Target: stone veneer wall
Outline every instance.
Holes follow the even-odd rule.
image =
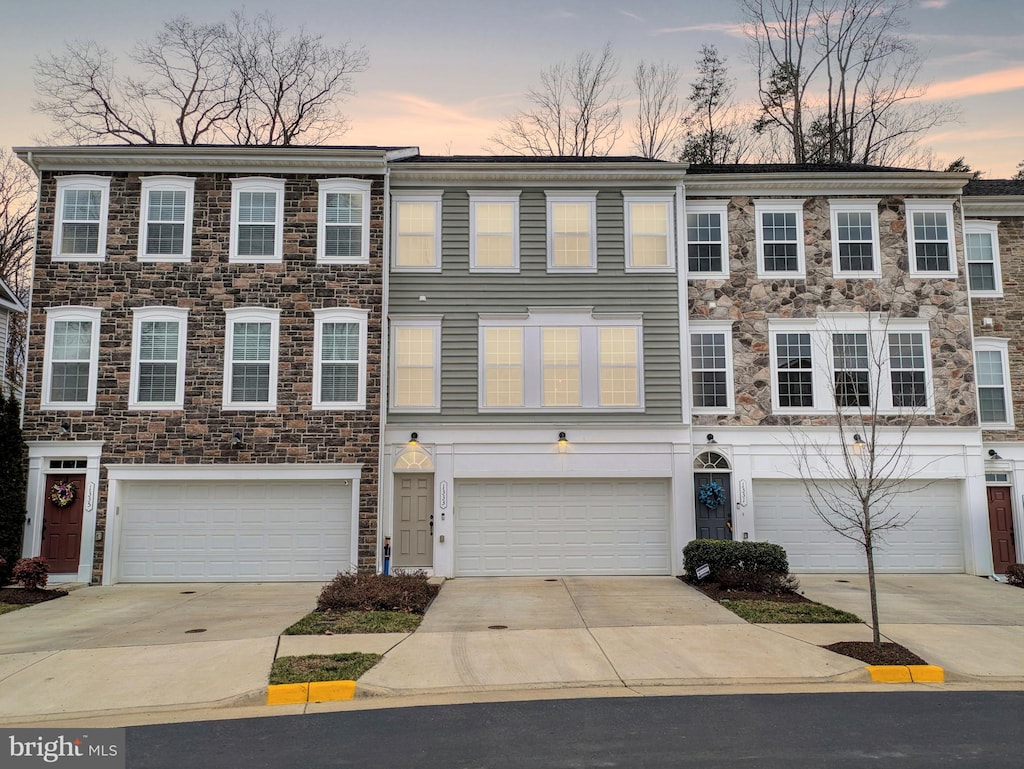
[[[26,441],[55,439],[62,421],[71,421],[71,440],[104,440],[102,464],[364,463],[360,482],[358,567],[373,569],[376,557],[380,416],[384,192],[382,177],[372,177],[371,206],[370,261],[369,265],[317,265],[318,176],[287,175],[284,206],[283,264],[228,264],[232,179],[252,174],[196,174],[192,258],[189,263],[139,263],[137,253],[141,190],[139,173],[112,174],[105,262],[51,262],[56,193],[55,174],[45,172],[42,179],[26,392],[24,431]],[[162,305],[189,308],[184,411],[128,411],[133,308]],[[40,411],[47,306],[80,305],[102,308],[96,408],[90,411]],[[223,411],[225,308],[248,307],[280,308],[277,407],[275,411]],[[311,409],[314,342],[314,308],[355,307],[369,310],[366,409],[359,411],[315,411]],[[105,466],[101,471],[97,510],[97,530],[105,531],[107,486]],[[101,576],[105,543],[97,543],[94,580]],[[230,436],[239,429],[245,441],[241,449],[230,449]]]
[[[1024,380],[1024,298],[1021,293],[1024,283],[1024,218],[983,216],[977,219],[998,222],[998,239],[1002,277],[1003,297],[972,297],[975,336],[979,338],[988,337],[1008,338],[1009,379],[1013,408],[1015,430],[985,430],[983,436],[985,440],[1021,440],[1021,427],[1024,423],[1024,391],[1020,388]],[[982,326],[982,320],[987,317],[993,320],[992,326]]]
[[[732,197],[728,211],[730,277],[726,279],[690,279],[688,289],[689,317],[694,320],[732,321],[736,414],[732,415],[693,415],[694,425],[724,425],[835,424],[835,418],[828,415],[773,416],[771,402],[772,374],[769,349],[768,320],[776,318],[813,318],[822,312],[887,312],[891,305],[894,317],[929,319],[935,415],[922,415],[918,422],[929,425],[977,425],[971,344],[971,321],[963,265],[959,265],[957,279],[923,279],[907,276],[908,248],[902,196],[882,198],[879,208],[880,243],[882,254],[882,279],[838,279],[833,276],[829,199],[808,198],[803,209],[806,263],[806,280],[757,278],[754,198]],[[958,254],[963,252],[959,202],[954,208],[954,228]],[[886,421],[899,422],[900,416],[885,417]]]

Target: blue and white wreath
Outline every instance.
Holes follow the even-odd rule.
[[[722,505],[725,501],[725,489],[717,482],[712,480],[705,483],[701,486],[698,492],[698,498],[708,509],[715,509]]]

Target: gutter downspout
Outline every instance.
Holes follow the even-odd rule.
[[[379,375],[380,383],[379,394],[378,475],[377,518],[377,564],[375,570],[379,571],[384,559],[382,553],[384,538],[383,500],[385,497],[384,485],[385,457],[385,431],[387,422],[389,358],[389,291],[391,227],[390,222],[390,161],[385,153],[384,187],[383,196],[382,273],[381,328]]]
[[[35,160],[33,153],[29,151],[24,162],[33,170],[37,177],[36,211],[34,227],[32,257],[29,274],[29,294],[26,309],[25,348],[24,360],[22,366],[22,396],[20,404],[20,428],[23,429],[26,406],[26,397],[28,392],[27,381],[27,373],[29,357],[29,342],[33,308],[34,274],[38,255],[39,233],[39,213],[42,187],[41,170]]]

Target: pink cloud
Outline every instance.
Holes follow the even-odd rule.
[[[717,32],[732,37],[741,38],[745,37],[743,25],[737,24],[715,23],[702,24],[678,27],[671,27],[655,29],[650,34],[657,36],[672,34],[692,32]]]
[[[947,7],[949,4],[950,0],[924,0],[920,4],[921,9],[941,9]]]
[[[936,83],[930,86],[927,91],[926,98],[933,99],[953,99],[1008,91],[1024,88],[1024,66],[992,71],[959,79]]]

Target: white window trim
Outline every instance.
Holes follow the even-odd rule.
[[[547,272],[553,274],[573,274],[597,272],[597,219],[596,215],[597,199],[597,190],[582,190],[580,191],[545,191],[546,199],[546,236],[547,258]],[[589,249],[589,263],[581,266],[559,266],[554,264],[555,250],[554,246],[553,213],[553,205],[562,203],[574,204],[585,203],[589,205],[589,226],[590,230]]]
[[[231,226],[229,240],[229,263],[281,263],[283,259],[283,239],[285,180],[280,178],[258,177],[232,178]],[[269,256],[239,256],[238,251],[238,232],[240,223],[238,217],[240,196],[241,192],[275,192],[276,196],[274,253]]]
[[[319,179],[317,251],[318,264],[369,264],[370,235],[371,181],[367,180],[347,178]],[[326,255],[326,242],[327,224],[326,220],[327,196],[332,193],[353,193],[361,195],[362,201],[360,256],[356,258],[346,258]]]
[[[244,307],[225,310],[226,325],[225,330],[223,393],[222,409],[226,411],[274,411],[277,406],[277,388],[280,310],[269,308],[256,308]],[[271,323],[271,344],[269,366],[269,389],[267,402],[236,402],[231,400],[232,383],[233,345],[234,325],[240,322]]]
[[[106,250],[108,219],[110,177],[87,175],[74,175],[57,177],[57,191],[52,250],[52,261],[101,262],[106,260]],[[65,191],[74,189],[92,189],[101,191],[100,212],[98,227],[97,254],[65,254],[61,252],[64,207],[63,202]]]
[[[173,176],[160,176],[141,178],[141,195],[138,262],[187,262],[191,260],[195,179],[191,177]],[[149,192],[164,189],[185,192],[185,218],[183,224],[183,253],[174,255],[166,254],[148,254]]]
[[[1015,421],[1013,406],[1012,386],[1010,375],[1008,348],[1010,340],[1005,338],[987,337],[975,337],[974,348],[975,353],[983,351],[1000,353],[1002,370],[1004,381],[1003,389],[1004,405],[1008,419],[1004,422],[982,422],[980,404],[980,384],[975,376],[976,391],[978,395],[978,410],[979,424],[982,430],[991,430],[1014,429]],[[977,360],[975,356],[975,366],[977,366]]]
[[[520,269],[520,190],[499,191],[482,191],[468,190],[470,215],[470,272],[491,273],[518,273]],[[475,206],[479,203],[495,203],[510,204],[512,208],[512,254],[513,262],[511,266],[496,267],[477,264],[477,210]]]
[[[44,355],[43,388],[41,403],[41,410],[56,410],[83,411],[95,409],[98,371],[98,360],[101,316],[102,312],[100,308],[81,306],[46,307],[46,335]],[[90,321],[91,327],[88,392],[86,401],[54,401],[50,399],[53,358],[53,344],[54,324],[64,321]]]
[[[881,257],[878,210],[879,199],[855,199],[853,200],[830,200],[830,220],[832,252],[833,276],[837,278],[881,278]],[[871,244],[873,269],[868,271],[859,270],[855,271],[841,269],[839,252],[840,248],[838,217],[838,213],[868,213],[871,219],[872,237]]]
[[[908,199],[905,203],[905,224],[908,242],[908,274],[913,277],[934,278],[957,277],[957,252],[956,248],[953,209],[953,203],[948,200]],[[917,269],[917,264],[914,231],[913,214],[919,212],[940,212],[946,215],[948,237],[947,244],[949,256],[950,269],[945,271],[922,271]]]
[[[443,315],[402,315],[389,317],[390,327],[390,363],[389,370],[391,383],[390,408],[396,412],[407,413],[436,413],[441,411],[441,327]],[[430,328],[433,333],[434,353],[433,384],[434,402],[428,406],[396,406],[397,386],[397,329],[404,328]]]
[[[725,407],[697,407],[694,403],[694,398],[692,376],[687,384],[691,394],[690,398],[692,414],[735,414],[735,394],[732,343],[732,323],[715,321],[690,321],[689,330],[691,338],[687,343],[692,344],[692,335],[697,334],[708,334],[719,333],[724,335],[725,342],[726,374],[726,395],[727,401]],[[692,371],[692,359],[689,365]],[[688,353],[690,349],[688,345],[687,349]]]
[[[579,413],[636,413],[644,411],[645,405],[642,313],[595,313],[588,308],[560,308],[530,309],[528,314],[480,314],[479,319],[478,342],[478,408],[481,413],[547,413],[556,412]],[[523,406],[489,406],[485,404],[485,331],[489,328],[520,328],[523,332]],[[580,406],[543,406],[543,371],[541,339],[543,328],[566,327],[580,329]],[[631,406],[600,406],[600,362],[599,329],[603,327],[635,328],[637,335],[637,384],[638,404]]]
[[[966,220],[964,224],[964,250],[968,290],[971,296],[986,297],[1000,297],[1004,296],[1001,271],[1001,263],[998,232],[998,222],[979,220]],[[968,234],[990,234],[993,252],[993,271],[996,288],[992,290],[975,290],[970,288],[970,263],[968,255],[967,238]]]
[[[675,205],[675,195],[671,192],[643,192],[633,191],[623,193],[623,212],[625,228],[624,238],[625,244],[625,273],[674,273],[676,268]],[[632,243],[633,228],[632,223],[632,207],[633,203],[663,203],[666,207],[666,246],[667,264],[654,266],[635,265],[633,262]]]
[[[730,263],[728,224],[728,201],[706,201],[686,202],[684,214],[714,213],[719,215],[721,224],[722,270],[718,271],[690,271],[689,266],[688,240],[689,236],[688,219],[685,215],[683,220],[686,227],[683,237],[684,244],[682,258],[686,258],[686,273],[688,279],[727,279],[730,274]]]
[[[438,273],[442,271],[442,201],[443,195],[441,191],[420,191],[415,193],[392,193],[392,263],[391,267],[394,272],[429,273]],[[434,205],[434,261],[433,265],[417,266],[400,265],[398,261],[399,257],[399,238],[400,232],[398,211],[400,203],[430,203]]]
[[[912,412],[923,415],[934,414],[935,408],[932,364],[928,321],[921,319],[900,319],[887,322],[881,316],[855,313],[823,314],[816,319],[770,319],[768,329],[771,375],[772,413],[777,414],[832,414],[836,413],[832,339],[832,335],[838,333],[864,333],[869,335],[869,356],[881,350],[881,367],[873,359],[868,362],[872,395],[877,391],[882,401],[878,406],[842,407],[843,414],[874,411],[881,415],[897,415]],[[892,389],[889,364],[888,335],[895,333],[921,333],[924,351],[926,405],[919,407],[893,407],[892,402]],[[809,333],[811,337],[813,407],[781,407],[779,403],[777,346],[775,339],[778,333]]]
[[[784,200],[778,199],[755,200],[757,278],[775,278],[804,279],[806,275],[805,246],[805,237],[803,211],[805,201],[801,199]],[[764,266],[764,246],[763,217],[764,213],[796,213],[797,240],[797,271],[767,271]]]
[[[133,309],[132,357],[130,375],[129,410],[182,410],[184,406],[184,391],[188,309],[171,307],[144,307]],[[142,402],[138,400],[138,389],[141,363],[140,354],[142,324],[147,321],[156,321],[175,322],[178,326],[178,345],[176,361],[177,365],[175,391],[175,400],[166,402]]]
[[[368,310],[356,308],[324,308],[314,310],[315,325],[314,340],[314,372],[312,409],[317,410],[366,410],[367,353],[367,334]],[[322,400],[322,331],[324,323],[356,323],[359,328],[359,347],[357,399],[350,402],[326,402]]]

